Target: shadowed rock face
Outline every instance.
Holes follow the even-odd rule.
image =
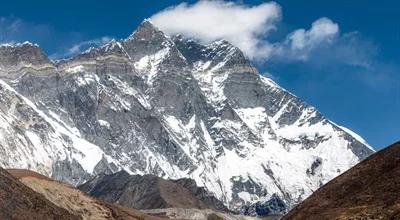
[[[195,197],[199,200],[206,204],[209,207],[213,208],[213,209],[225,212],[230,212],[230,210],[219,200],[209,192],[203,187],[198,187],[196,183],[193,179],[183,178],[182,179],[172,180],[173,182],[180,185],[186,189]]]
[[[194,181],[189,179],[173,180],[167,180],[151,175],[130,175],[124,171],[113,174],[100,176],[78,187],[81,190],[95,197],[109,202],[139,209],[181,208],[189,208],[206,209],[206,208],[224,211],[229,210],[219,201],[202,188],[197,187]]]
[[[114,40],[99,48],[93,48],[68,60],[50,62],[37,46],[31,44],[10,46],[1,51],[0,66],[0,125],[1,143],[0,165],[9,168],[29,168],[62,181],[77,185],[81,184],[97,175],[114,173],[123,169],[134,174],[150,174],[168,179],[193,178],[198,186],[202,186],[232,210],[244,212],[255,209],[253,204],[267,204],[278,209],[277,213],[284,212],[300,202],[319,187],[369,155],[373,152],[364,141],[331,122],[310,106],[269,79],[260,75],[238,48],[223,40],[204,45],[181,36],[169,37],[148,21],[144,21],[130,37],[120,41]]]
[[[376,153],[341,175],[331,181],[317,191],[287,214],[283,219],[287,220],[306,219],[396,219],[400,219],[400,141]]]
[[[29,188],[12,176],[6,171],[0,168],[0,219],[5,219],[26,220],[33,219],[31,220],[40,219],[63,219],[67,220],[82,219],[77,215],[70,214],[67,210],[58,207],[49,201],[43,196]]]

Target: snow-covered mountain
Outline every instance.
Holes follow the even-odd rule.
[[[131,36],[123,40],[114,40],[99,48],[93,48],[73,58],[56,62],[50,61],[38,46],[30,43],[0,46],[0,146],[0,165],[4,167],[29,168],[51,177],[77,185],[100,173],[112,173],[122,169],[132,174],[150,174],[173,179],[188,177],[207,189],[232,209],[252,214],[260,213],[284,212],[305,198],[322,185],[373,153],[373,149],[363,140],[352,132],[329,121],[316,110],[269,79],[259,74],[238,48],[223,40],[205,46],[182,36],[167,36],[146,19]]]

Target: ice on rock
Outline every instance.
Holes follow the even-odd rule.
[[[66,69],[66,72],[71,73],[76,73],[83,72],[84,70],[84,66],[80,65],[72,67],[70,67]]]

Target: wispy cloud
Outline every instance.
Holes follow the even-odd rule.
[[[398,87],[399,81],[400,66],[396,63],[391,63],[387,60],[381,58],[380,49],[378,45],[362,36],[362,34],[356,31],[345,33],[340,33],[338,24],[337,29],[333,26],[326,29],[317,37],[315,37],[316,23],[315,21],[309,30],[302,29],[291,32],[282,43],[275,44],[275,48],[268,62],[280,65],[301,64],[301,68],[308,70],[310,77],[321,80],[323,79],[331,81],[352,77],[357,79],[372,88],[383,91],[384,90],[388,91]],[[331,21],[327,21],[329,25],[336,25]],[[296,33],[302,33],[295,37]]]
[[[316,66],[325,66],[331,64],[336,65],[339,63],[345,65],[364,68],[370,68],[376,58],[379,48],[372,42],[362,37],[362,35],[358,32],[340,33],[339,26],[338,24],[327,18],[321,18],[312,23],[311,28],[307,30],[303,29],[295,30],[288,34],[285,40],[274,44],[275,47],[271,56],[271,61],[287,63],[298,62],[309,63]]]
[[[0,43],[10,43],[15,42],[15,39],[14,39],[9,36],[12,36],[19,31],[21,25],[21,21],[19,20],[8,20],[7,18],[3,17],[1,17],[0,20]]]
[[[37,41],[41,39],[47,40],[51,39],[49,34],[52,32],[51,27],[41,24],[37,24],[29,22],[24,21],[21,19],[13,17],[0,17],[0,43],[8,43],[28,41]]]
[[[65,58],[73,56],[83,52],[84,51],[91,47],[98,47],[105,44],[111,40],[112,40],[112,37],[107,36],[103,36],[103,37],[98,38],[79,42],[74,44],[71,46],[59,52],[52,54],[50,57],[54,59]]]
[[[9,43],[17,43],[27,41],[39,44],[44,50],[50,54],[51,59],[67,58],[75,55],[83,51],[92,46],[95,47],[102,45],[111,40],[111,37],[107,36],[87,40],[87,38],[84,33],[72,32],[74,31],[66,32],[60,31],[49,25],[30,22],[14,17],[0,17],[0,44]]]

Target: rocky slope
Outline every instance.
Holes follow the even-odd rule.
[[[0,219],[25,220],[45,219],[76,220],[81,219],[80,216],[69,213],[68,211],[55,205],[49,201],[42,195],[34,191],[20,182],[6,171],[0,168]]]
[[[56,62],[50,61],[38,46],[30,43],[0,46],[0,140],[1,148],[0,165],[11,168],[29,168],[56,179],[76,185],[84,182],[99,174],[110,174],[123,169],[132,174],[151,174],[169,179],[193,178],[199,186],[203,186],[231,209],[250,214],[267,214],[284,212],[303,200],[322,185],[374,152],[361,138],[350,131],[331,122],[310,106],[269,79],[259,74],[239,49],[222,40],[204,46],[181,36],[168,37],[146,19],[131,36],[123,40],[114,40],[99,48],[93,48],[73,58]]]
[[[198,220],[279,220],[281,216],[271,216],[265,217],[259,218],[261,217],[255,217],[240,215],[234,215],[209,209],[194,209],[172,208],[165,208],[167,209],[162,209],[142,210],[149,214],[172,219]]]
[[[283,220],[308,219],[322,220],[327,219],[400,219],[400,141],[373,155],[338,177],[334,179],[318,190],[284,217]]]
[[[197,187],[193,181],[186,179],[182,179],[174,181],[170,180],[166,180],[152,175],[129,175],[126,171],[122,171],[109,175],[103,175],[93,179],[77,188],[97,198],[110,202],[137,209],[150,209],[175,208],[213,209],[223,211],[229,211],[222,203],[203,189]]]
[[[8,170],[12,175],[20,180],[24,184],[36,192],[44,197],[53,204],[55,204],[65,210],[71,215],[78,216],[77,219],[98,220],[104,219],[111,220],[115,219],[134,220],[157,220],[161,218],[148,215],[138,211],[120,206],[109,204],[91,197],[73,187],[53,180],[34,172],[27,170]],[[59,219],[48,216],[49,217],[37,218],[33,219]],[[45,210],[38,210],[44,213]],[[64,218],[68,220],[73,218]]]

